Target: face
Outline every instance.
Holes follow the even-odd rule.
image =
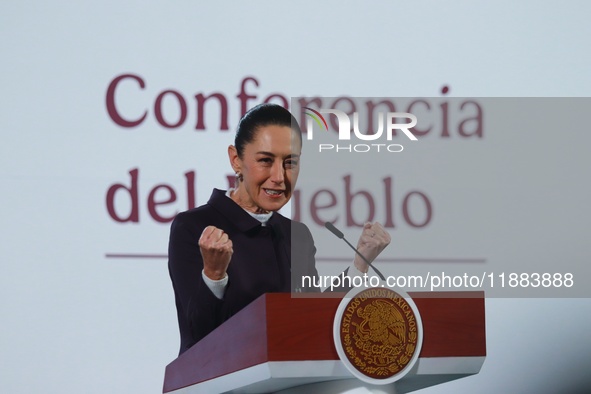
[[[241,172],[243,179],[239,183],[237,188],[232,195],[232,199],[245,209],[251,212],[260,213],[279,210],[289,201],[296,183],[299,171],[299,163],[301,151],[301,143],[298,136],[288,126],[269,125],[257,129],[253,141],[245,145],[242,157],[239,157],[234,146],[229,146],[228,151],[231,164],[235,172]]]

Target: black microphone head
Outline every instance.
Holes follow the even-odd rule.
[[[341,239],[345,238],[344,237],[344,234],[336,228],[333,224],[329,222],[325,222],[325,227],[330,231],[336,236]]]

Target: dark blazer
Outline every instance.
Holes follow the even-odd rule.
[[[174,289],[181,340],[180,355],[234,314],[263,294],[268,292],[319,291],[315,288],[302,289],[301,275],[317,276],[314,257],[316,250],[311,234],[305,225],[291,220],[275,212],[264,227],[226,195],[224,191],[215,188],[207,204],[179,214],[172,223],[169,244],[169,271]],[[198,244],[202,232],[209,224],[226,231],[233,245],[233,254],[227,272],[229,281],[222,300],[216,298],[204,282],[202,277],[203,263]]]

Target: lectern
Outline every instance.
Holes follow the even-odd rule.
[[[172,394],[215,393],[239,393],[312,392],[337,393],[340,387],[365,385],[354,377],[339,358],[333,338],[333,321],[341,298],[296,298],[289,294],[265,294],[228,320],[166,367],[163,392]],[[484,292],[448,292],[428,293],[409,293],[420,313],[423,332],[422,345],[418,358],[408,373],[399,380],[384,387],[381,392],[404,393],[479,373],[486,356]]]

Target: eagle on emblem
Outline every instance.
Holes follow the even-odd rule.
[[[402,314],[394,305],[385,300],[377,299],[365,307],[357,310],[357,315],[364,320],[357,326],[357,335],[365,341],[369,340],[380,343],[387,346],[399,346],[405,342],[406,328]]]

